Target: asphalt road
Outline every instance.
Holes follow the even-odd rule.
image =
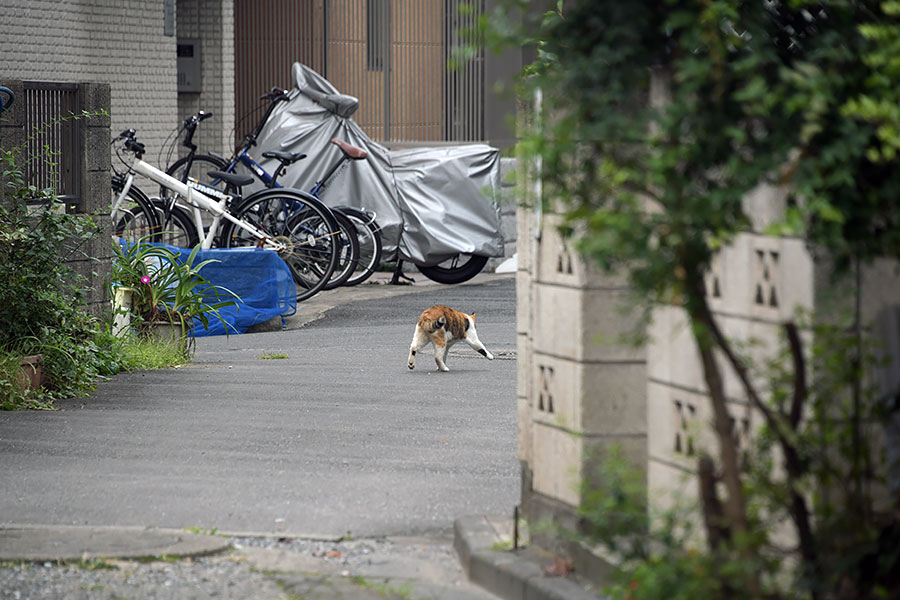
[[[0,524],[136,525],[177,528],[196,527],[234,533],[368,537],[450,531],[454,518],[470,514],[511,514],[519,495],[519,469],[516,453],[515,281],[511,276],[494,276],[478,284],[385,290],[381,299],[352,302],[353,289],[341,292],[340,305],[301,329],[200,339],[194,361],[184,368],[123,374],[102,383],[91,397],[58,403],[59,412],[0,412]],[[419,312],[436,302],[475,313],[480,338],[499,359],[489,362],[463,344],[455,346],[448,361],[451,373],[438,373],[428,351],[420,352],[414,372],[406,368],[407,350]],[[280,353],[289,358],[262,359]]]

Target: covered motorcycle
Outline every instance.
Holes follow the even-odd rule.
[[[502,256],[504,248],[500,227],[500,161],[499,150],[483,143],[391,150],[371,140],[351,117],[358,107],[358,99],[340,93],[330,82],[305,65],[296,62],[293,67],[294,88],[289,92],[289,100],[275,107],[257,139],[259,156],[264,151],[304,152],[307,158],[292,165],[278,179],[285,186],[308,190],[323,177],[340,152],[330,139],[340,138],[367,151],[367,160],[354,161],[319,194],[328,205],[348,205],[375,211],[386,255],[413,262],[421,269],[432,269],[428,276],[438,280],[444,275],[447,283],[464,280],[479,272],[488,258]],[[261,164],[271,172],[278,166],[276,162],[262,159]]]

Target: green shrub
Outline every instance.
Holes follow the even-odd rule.
[[[0,407],[7,409],[19,407],[49,407],[54,398],[81,395],[92,389],[97,376],[115,373],[119,369],[114,351],[98,337],[99,323],[84,310],[83,281],[65,262],[78,254],[85,243],[97,235],[98,227],[90,215],[68,214],[52,188],[40,189],[27,183],[24,173],[22,146],[0,149],[0,314]],[[15,381],[19,357],[34,354],[43,355],[44,387],[39,393],[21,391]],[[52,163],[53,156],[27,157],[31,161],[43,160]]]

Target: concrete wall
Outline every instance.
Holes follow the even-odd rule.
[[[198,139],[201,147],[230,154],[230,133],[234,123],[233,106],[233,29],[232,0],[180,0],[177,4],[175,28],[167,33],[165,26],[165,0],[94,0],[85,2],[34,0],[3,9],[4,34],[0,38],[0,81],[5,78],[35,81],[69,82],[90,81],[110,84],[110,128],[114,135],[125,129],[134,128],[147,149],[146,159],[154,165],[165,161],[164,142],[185,116],[202,108],[215,112],[215,118],[203,124]],[[177,94],[176,42],[178,37],[201,38],[201,57],[203,61],[203,92],[196,94]]]
[[[78,159],[74,162],[78,183],[78,203],[73,206],[78,213],[91,214],[101,234],[84,244],[63,250],[68,264],[83,278],[85,295],[88,311],[98,317],[108,309],[108,301],[104,285],[112,256],[111,246],[109,242],[112,232],[108,211],[110,192],[110,118],[106,116],[95,116],[75,122]],[[0,119],[0,144],[6,148],[22,147],[29,133],[26,129],[25,86],[21,80],[3,79],[3,85],[13,91],[16,100]],[[86,112],[96,115],[110,110],[110,85],[101,83],[80,82],[75,96],[77,106],[74,112]],[[60,115],[48,114],[48,121]],[[20,167],[26,157],[19,155]],[[0,190],[0,202],[4,195]]]
[[[603,273],[583,260],[557,231],[562,219],[556,214],[532,210],[535,194],[527,186],[520,189],[526,200],[518,209],[517,331],[518,335],[518,456],[523,470],[522,509],[533,524],[546,518],[571,527],[578,526],[574,508],[582,501],[581,480],[592,481],[592,465],[603,458],[612,445],[620,446],[630,464],[643,469],[647,460],[646,370],[644,350],[618,341],[636,324],[634,314],[624,310],[633,300],[623,277]],[[525,181],[533,181],[526,163],[519,167]]]
[[[526,517],[534,523],[549,519],[577,528],[576,509],[581,500],[577,485],[590,474],[591,452],[619,442],[633,464],[646,470],[650,501],[659,507],[684,506],[697,508],[696,466],[700,451],[719,454],[711,424],[713,417],[697,350],[684,310],[669,306],[655,307],[646,351],[598,343],[598,337],[613,338],[631,325],[620,309],[631,299],[623,279],[598,273],[580,260],[554,229],[560,217],[531,209],[539,192],[532,188],[518,214],[519,269],[517,278],[519,458],[523,469],[522,503]],[[783,323],[796,319],[797,311],[815,311],[819,319],[851,319],[858,289],[862,325],[883,343],[895,363],[875,375],[884,395],[892,397],[900,391],[900,265],[896,260],[880,260],[863,267],[858,284],[853,276],[834,282],[827,261],[813,255],[803,239],[758,234],[783,213],[785,191],[762,184],[745,197],[745,213],[752,216],[754,232],[742,234],[717,254],[706,278],[708,300],[726,335],[759,365],[773,356],[779,346]],[[750,407],[736,374],[722,359],[725,388],[740,448],[746,449],[762,422],[761,415]],[[519,178],[534,188],[535,174],[522,165]],[[789,529],[778,534],[789,544]]]
[[[86,179],[82,181],[82,212],[107,211],[112,199],[109,181],[110,159],[119,163],[109,145],[110,135],[132,127],[147,148],[146,161],[164,168],[166,161],[164,142],[185,116],[202,108],[215,112],[215,119],[205,122],[197,139],[202,148],[230,154],[230,132],[233,126],[233,31],[232,0],[179,0],[174,27],[166,27],[165,0],[110,0],[66,1],[33,0],[3,7],[3,34],[0,38],[0,86],[19,80],[71,83],[92,82],[90,86],[82,86],[85,111],[98,107],[107,109],[110,117],[91,121],[86,127],[83,159]],[[196,94],[177,94],[176,39],[183,34],[201,39],[203,91]],[[103,264],[108,264],[109,250],[107,240],[99,240],[88,249],[89,255],[101,259],[101,268],[94,268],[87,259],[77,268],[90,278],[93,304],[102,304]],[[153,196],[157,186],[144,180],[138,184]],[[23,94],[18,94],[13,110],[22,110]]]

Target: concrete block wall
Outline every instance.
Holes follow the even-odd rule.
[[[636,320],[623,309],[631,299],[625,279],[619,276],[602,273],[574,252],[569,242],[557,232],[562,218],[552,213],[539,214],[521,205],[518,218],[519,268],[517,278],[519,369],[519,458],[523,468],[523,509],[530,520],[549,518],[562,522],[574,521],[575,510],[582,500],[581,481],[592,482],[593,466],[614,445],[621,447],[630,463],[642,470],[646,466],[647,442],[645,350],[620,343],[621,334],[629,333]]]
[[[500,158],[500,183],[501,187],[499,208],[504,248],[504,257],[490,258],[484,270],[490,271],[515,254],[517,246],[517,208],[518,204],[516,176],[517,158]]]
[[[706,278],[707,297],[726,335],[743,346],[752,358],[760,363],[777,351],[783,323],[793,319],[798,309],[809,310],[816,308],[814,293],[816,267],[802,239],[775,238],[753,233],[738,235],[731,245],[719,251]],[[718,446],[710,427],[713,418],[698,353],[685,312],[675,307],[658,307],[649,332],[647,383],[648,440],[648,483],[651,498],[666,496],[666,492],[681,486],[696,473],[698,455],[702,450],[718,457]],[[737,376],[722,358],[721,363],[725,386],[736,435],[742,448],[746,448],[754,432],[761,424],[760,416],[749,405]],[[748,204],[770,207],[772,219],[776,218],[782,191],[762,186],[748,195]],[[757,225],[762,227],[771,219],[763,218]],[[696,486],[692,484],[686,487],[694,495]]]

